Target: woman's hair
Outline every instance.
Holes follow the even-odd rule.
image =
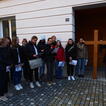
[[[4,37],[0,39],[0,46],[6,46],[10,45],[10,40],[6,37]]]
[[[9,47],[11,45],[12,41],[10,37],[4,37],[9,40]]]
[[[62,47],[61,41],[59,40],[57,40],[57,44],[59,41],[60,45],[59,47]]]
[[[74,43],[73,39],[69,38],[71,39],[68,39],[67,44],[68,46],[69,44],[69,40],[71,40],[73,45]]]
[[[17,42],[18,37],[13,37],[12,40],[12,46],[14,47],[18,47],[19,44]]]
[[[55,36],[54,34],[51,38],[52,39],[57,37]]]
[[[28,42],[26,38],[25,37],[22,41],[22,43],[25,42],[27,43]]]

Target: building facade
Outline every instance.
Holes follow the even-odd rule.
[[[56,35],[57,37],[57,39],[62,40],[60,41],[65,42],[69,39],[67,38],[71,38],[75,39],[75,13],[74,8],[80,7],[81,6],[85,6],[85,7],[89,5],[105,3],[106,1],[104,0],[0,0],[0,37],[7,36],[8,36],[12,37],[17,35],[21,40],[24,38],[30,39],[32,37],[30,36],[37,35],[38,37],[38,39],[41,35],[45,35],[47,39],[49,36]]]

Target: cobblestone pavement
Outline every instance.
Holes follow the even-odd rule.
[[[0,101],[0,106],[106,106],[106,81],[93,80],[89,78],[78,78],[74,81],[68,81],[67,79],[57,80],[55,85],[49,86],[45,83],[43,83],[41,88],[35,87],[34,89],[30,89],[28,85],[24,83],[24,90],[16,92],[13,88],[12,86],[11,91],[14,92],[14,96],[10,98],[9,99],[8,101],[4,102]]]

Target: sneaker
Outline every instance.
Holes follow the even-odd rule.
[[[54,82],[51,83],[54,85],[56,85],[56,83]]]
[[[30,82],[30,88],[32,88],[33,90],[34,86],[33,82]]]
[[[71,80],[70,76],[68,76],[68,80]]]
[[[20,84],[18,84],[18,87],[21,89],[23,89],[23,86]]]
[[[37,80],[36,85],[37,87],[41,87],[41,85]]]
[[[18,92],[20,89],[21,88],[17,85],[15,85],[15,88]]]
[[[71,79],[74,80],[75,80],[74,76],[71,76]]]
[[[6,96],[2,96],[1,98],[0,96],[0,100],[5,101],[9,100],[8,99]]]
[[[49,82],[48,81],[47,85],[50,86],[53,84]]]

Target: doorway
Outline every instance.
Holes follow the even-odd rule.
[[[106,6],[102,6],[102,5],[98,7],[97,5],[95,6],[88,6],[87,8],[87,6],[83,8],[82,7],[80,8],[78,7],[74,8],[75,16],[75,29],[76,33],[75,31],[76,41],[80,40],[78,39],[80,38],[84,38],[85,41],[94,41],[94,30],[97,29],[99,30],[98,39],[98,41],[106,41]],[[98,57],[97,70],[97,78],[99,78],[106,79],[106,70],[105,72],[106,68],[106,45],[102,44],[100,45],[98,45],[98,55],[97,53]],[[94,49],[93,45],[88,45],[88,52],[89,56],[88,60],[87,71],[91,73],[92,71],[93,73],[93,65],[94,53],[93,49]]]

